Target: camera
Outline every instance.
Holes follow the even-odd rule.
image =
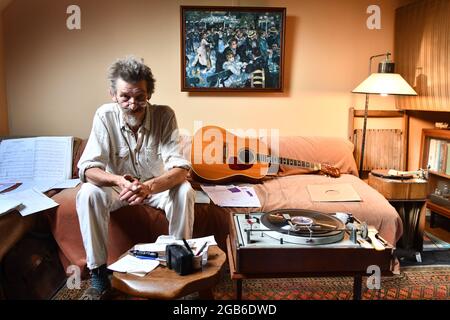
[[[166,261],[168,269],[172,269],[180,275],[187,275],[193,272],[193,268],[192,264],[193,254],[184,246],[176,244],[166,245]]]

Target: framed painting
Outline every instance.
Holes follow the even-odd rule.
[[[181,6],[181,83],[182,91],[217,91],[256,91],[279,92],[283,91],[284,44],[285,34],[286,8],[262,7],[215,7]]]

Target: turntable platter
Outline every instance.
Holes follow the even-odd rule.
[[[273,232],[267,232],[268,235],[277,239],[283,239],[289,242],[303,244],[326,244],[340,241],[344,238],[345,227],[344,223],[336,217],[312,210],[294,209],[285,209],[268,212],[262,215],[261,220],[262,224]]]

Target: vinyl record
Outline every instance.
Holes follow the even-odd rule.
[[[341,220],[333,216],[312,210],[294,209],[288,209],[286,210],[276,210],[266,213],[261,217],[261,221],[264,226],[273,231],[292,236],[305,237],[334,237],[332,238],[343,236],[345,226]]]

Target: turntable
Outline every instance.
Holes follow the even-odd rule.
[[[374,228],[368,228],[366,224],[353,217],[349,214],[337,213],[333,215],[310,210],[291,209],[287,210],[277,210],[269,212],[256,212],[248,214],[231,213],[231,222],[230,235],[227,241],[231,278],[238,281],[237,290],[237,299],[242,289],[241,279],[252,278],[297,277],[308,276],[355,276],[355,288],[361,290],[361,276],[365,275],[369,266],[378,266],[383,274],[390,274],[393,251],[393,247],[380,237],[374,240],[375,231],[369,239],[368,234],[372,232]],[[382,247],[376,249],[372,240],[379,241]]]
[[[256,212],[249,214],[234,214],[234,223],[237,233],[237,239],[241,247],[287,247],[298,248],[298,245],[311,246],[353,248],[358,248],[362,246],[368,248],[372,248],[372,245],[366,241],[368,234],[368,229],[367,225],[348,214],[339,213],[339,215],[344,216],[346,223],[335,216],[322,213],[316,211],[308,210],[290,209],[292,210],[279,210],[265,213],[263,212]]]
[[[274,232],[265,231],[268,236],[283,241],[296,244],[322,244],[335,243],[343,240],[345,232],[345,224],[336,217],[309,210],[285,210],[281,212],[264,213],[260,218],[263,225]]]

